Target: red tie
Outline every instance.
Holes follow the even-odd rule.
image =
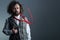
[[[25,16],[20,15],[24,20],[17,19],[15,16],[14,18],[20,22],[25,22],[29,24],[31,24],[31,22],[26,20],[25,17]]]

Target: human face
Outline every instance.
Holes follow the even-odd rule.
[[[15,15],[19,15],[20,13],[20,8],[19,4],[15,4],[14,8],[12,10]]]

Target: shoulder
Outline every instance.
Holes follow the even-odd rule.
[[[8,21],[12,19],[11,15],[10,17],[6,18],[6,21]]]
[[[28,20],[27,17],[22,15],[22,19],[24,20]]]
[[[28,21],[28,18],[26,16],[25,19],[26,20]]]
[[[28,21],[28,18],[25,16],[22,18],[27,21]]]

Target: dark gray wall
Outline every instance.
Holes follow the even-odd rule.
[[[30,9],[32,13],[33,17],[33,25],[32,23],[31,28],[32,40],[60,40],[60,1],[58,0],[18,0],[22,5],[23,3],[24,11],[25,9],[24,13],[27,17],[28,16],[28,12],[26,7],[27,5]],[[7,6],[11,0],[0,0],[0,40],[8,40],[8,36],[4,35],[2,32],[3,26],[4,28],[5,19],[9,17],[9,14],[8,16],[6,9],[7,11]]]

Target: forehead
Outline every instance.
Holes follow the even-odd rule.
[[[19,4],[15,4],[14,8],[15,7],[20,7],[20,5]]]

